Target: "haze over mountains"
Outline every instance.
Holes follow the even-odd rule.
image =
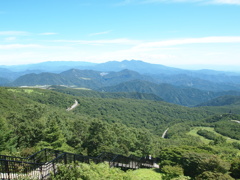
[[[231,72],[216,71],[210,70],[187,70],[169,67],[156,64],[151,64],[141,61],[133,60],[129,61],[125,60],[121,62],[114,61],[98,64],[83,62],[64,61],[52,62],[47,62],[36,64],[9,66],[0,66],[0,86],[26,86],[63,85],[68,87],[83,88],[91,89],[96,91],[105,92],[134,92],[158,95],[159,99],[172,103],[187,106],[194,106],[212,100],[221,96],[228,95],[240,96],[240,74]]]

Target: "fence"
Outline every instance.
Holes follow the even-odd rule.
[[[121,155],[110,153],[105,152],[96,157],[87,156],[76,154],[59,151],[50,149],[44,149],[26,158],[1,155],[0,156],[0,179],[4,180],[11,179],[20,179],[26,177],[37,179],[48,179],[51,174],[56,175],[57,173],[57,166],[60,164],[66,164],[74,162],[90,163],[91,162],[98,163],[105,162],[109,163],[109,167],[118,167],[122,169],[131,169],[146,168],[150,168],[154,167],[154,162],[155,164],[156,159],[148,159],[135,156],[132,155],[128,157]]]

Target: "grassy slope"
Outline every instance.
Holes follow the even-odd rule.
[[[240,140],[238,140],[232,139],[226,136],[224,136],[216,132],[215,132],[214,128],[210,127],[195,127],[191,129],[192,130],[187,133],[188,134],[194,136],[196,136],[200,138],[204,143],[208,143],[212,141],[208,139],[207,139],[204,137],[197,134],[197,131],[201,129],[202,129],[213,132],[214,133],[218,136],[221,136],[227,140],[226,142],[229,143],[237,142],[240,143]]]
[[[127,172],[132,176],[133,176],[135,180],[147,180],[145,179],[154,180],[160,180],[162,179],[162,175],[159,171],[158,173],[158,169],[140,169],[136,170]]]

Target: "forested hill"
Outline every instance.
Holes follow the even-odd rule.
[[[212,100],[198,105],[199,106],[219,106],[234,105],[240,105],[240,96],[233,96],[227,95],[225,96],[221,96],[216,98]]]
[[[46,72],[38,74],[33,73],[22,76],[17,79],[9,84],[7,85],[10,86],[24,86],[47,85],[62,85],[79,87],[86,88],[97,89],[105,86],[109,86],[119,84],[119,83],[133,80],[138,79],[147,80],[152,81],[152,78],[148,76],[139,74],[139,73],[132,71],[128,70],[124,70],[117,72],[105,72],[89,70],[70,69],[70,70],[65,71],[60,73],[52,73]]]
[[[11,88],[0,88],[1,98],[0,96],[1,129],[1,133],[0,137],[1,147],[0,151],[16,151],[16,148],[24,149],[27,148],[41,148],[46,147],[62,149],[81,152],[85,150],[90,154],[96,154],[102,151],[116,151],[116,147],[122,154],[127,154],[130,152],[135,152],[138,148],[140,154],[150,152],[150,144],[153,143],[154,139],[161,135],[166,128],[180,122],[190,121],[194,121],[205,118],[214,113],[201,110],[188,108],[167,103],[161,101],[125,99],[97,98],[74,96],[68,95],[50,90],[37,89]],[[104,136],[102,140],[110,139],[107,143],[99,142],[93,148],[90,142],[95,138],[101,138],[97,136]],[[80,104],[72,111],[68,112],[65,110],[74,103],[75,99]],[[139,141],[144,141],[146,145],[142,142],[138,145]],[[144,135],[144,140],[139,138]],[[128,147],[125,143],[130,143]],[[127,139],[121,139],[126,136]],[[144,145],[144,147],[136,147]],[[149,147],[145,150],[145,146]],[[91,131],[95,132],[92,135]]]
[[[22,98],[27,98],[32,101],[46,105],[65,109],[73,104],[75,99],[79,102],[79,108],[74,109],[74,112],[79,114],[96,118],[101,119],[110,123],[114,122],[118,122],[124,124],[134,127],[144,127],[148,129],[157,134],[161,134],[167,124],[171,123],[173,124],[177,122],[190,121],[188,120],[194,121],[200,118],[205,118],[210,114],[214,114],[214,113],[202,111],[202,110],[194,108],[194,109],[176,105],[167,103],[162,101],[142,100],[133,99],[125,98],[120,97],[119,99],[105,98],[101,98],[74,96],[68,95],[50,90],[36,89],[29,89],[16,88],[12,89],[7,89],[7,91],[11,91]]]
[[[213,107],[200,107],[192,108],[171,104],[161,101],[138,99],[132,99],[127,96],[123,97],[112,94],[107,97],[101,98],[102,94],[95,93],[96,97],[89,97],[89,94],[79,96],[83,91],[63,89],[62,93],[52,89],[22,88],[12,88],[0,87],[0,111],[1,115],[0,120],[0,154],[4,154],[25,157],[41,149],[46,148],[87,155],[96,156],[103,152],[112,152],[116,154],[144,156],[151,154],[155,157],[160,157],[160,163],[161,171],[168,170],[167,173],[178,170],[183,175],[189,176],[193,178],[204,172],[211,173],[216,173],[220,176],[230,175],[230,172],[233,177],[240,177],[240,175],[232,173],[240,171],[234,164],[240,165],[240,161],[237,156],[240,148],[240,140],[239,129],[240,115],[238,115],[239,105],[232,104],[236,110],[229,112],[229,106]],[[67,108],[72,106],[76,101],[79,104],[73,110],[67,111]],[[168,128],[166,136],[162,139],[162,134]],[[204,167],[204,168],[196,172],[196,167]],[[207,166],[213,162],[213,166]],[[198,165],[192,166],[193,163]],[[190,165],[186,164],[190,161]],[[188,171],[189,168],[193,170]]]
[[[78,88],[70,88],[62,86],[51,86],[47,89],[50,89],[54,91],[60,92],[71,95],[76,96],[90,97],[101,98],[110,98],[117,99],[124,98],[137,99],[150,100],[159,101],[163,101],[163,99],[158,96],[154,94],[145,93],[133,92],[117,92],[113,93],[109,92],[103,92],[95,91],[88,89],[82,88],[84,89]]]
[[[98,90],[109,92],[136,92],[154,94],[162,98],[164,101],[176,104],[187,106],[195,106],[204,102],[209,101],[217,97],[225,95],[240,95],[240,92],[236,91],[227,91],[219,92],[209,91],[205,91],[189,87],[180,86],[176,86],[164,83],[160,84],[158,84],[146,81],[138,80],[135,80],[131,81],[125,82],[114,86],[104,87]]]
[[[128,92],[153,94],[167,102],[187,106],[194,106],[224,95],[240,95],[239,86],[233,76],[229,85],[224,81],[221,83],[214,82],[214,80],[206,80],[201,79],[197,76],[191,76],[184,74],[165,75],[157,74],[159,75],[142,74],[127,69],[117,72],[107,72],[88,70],[71,69],[60,73],[54,73],[46,72],[38,74],[34,73],[24,75],[11,82],[6,79],[0,79],[0,85],[6,83],[5,86],[40,86],[63,85],[67,87],[84,88],[101,91],[112,92]],[[211,76],[206,76],[210,79]]]
[[[15,66],[0,66],[0,86],[15,87],[23,87],[27,86],[32,87],[37,87],[41,86],[46,87],[54,85],[59,85],[73,88],[85,88],[101,92],[103,91],[110,92],[145,93],[155,95],[167,102],[192,107],[204,103],[220,96],[229,95],[240,96],[240,78],[239,73],[208,70],[193,71],[174,68],[161,65],[152,64],[141,61],[132,60],[130,61],[125,60],[121,62],[114,61],[98,64],[94,64],[83,62],[55,62],[47,62],[33,65]]]

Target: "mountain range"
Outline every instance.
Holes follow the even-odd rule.
[[[47,62],[36,64],[8,66],[0,66],[0,86],[29,86],[60,85],[68,87],[81,88],[85,88],[101,92],[133,92],[153,94],[166,101],[172,103],[187,106],[195,106],[199,104],[205,103],[219,97],[227,95],[240,96],[240,74],[232,72],[217,71],[209,70],[187,70],[169,67],[161,65],[147,63],[142,61],[134,60],[129,61],[125,60],[121,62],[113,61],[98,64],[85,62],[72,62],[65,61],[51,62]]]

